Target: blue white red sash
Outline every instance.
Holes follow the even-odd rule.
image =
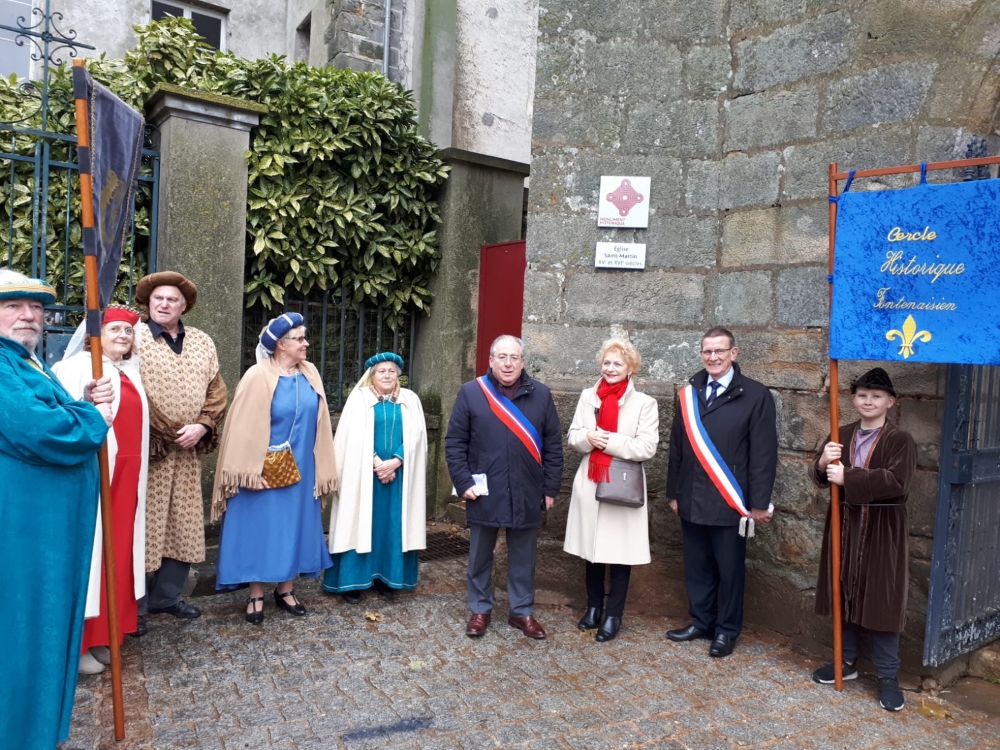
[[[714,445],[701,420],[694,386],[688,385],[681,389],[679,397],[682,417],[688,439],[698,461],[726,502],[731,508],[745,518],[751,515],[745,504],[742,489],[727,465]]]
[[[498,392],[487,376],[479,376],[476,380],[484,394],[491,410],[504,425],[508,427],[522,443],[536,461],[542,465],[542,441],[535,427],[519,409],[508,399]]]

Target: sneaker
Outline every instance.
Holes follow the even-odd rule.
[[[814,671],[812,677],[813,681],[820,684],[835,684],[834,664],[828,664]],[[852,680],[858,677],[856,662],[853,663],[843,662],[842,666],[843,676],[843,680]]]
[[[879,704],[883,709],[891,711],[900,711],[904,706],[904,696],[900,689],[896,678],[879,678]]]

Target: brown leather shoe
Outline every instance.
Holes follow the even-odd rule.
[[[540,640],[546,638],[546,634],[541,624],[530,615],[523,617],[511,617],[507,620],[509,625],[522,631],[527,637]]]
[[[467,636],[472,637],[480,637],[485,634],[491,620],[491,614],[474,614],[467,623],[466,632]]]

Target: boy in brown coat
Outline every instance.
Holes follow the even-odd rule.
[[[841,485],[842,533],[842,561],[839,573],[842,587],[843,643],[843,680],[855,679],[862,632],[870,634],[873,658],[879,683],[880,707],[899,712],[905,703],[897,682],[899,641],[905,622],[908,587],[908,527],[906,507],[909,486],[916,467],[916,445],[911,435],[886,422],[886,413],[895,404],[896,395],[887,372],[876,367],[860,377],[851,387],[852,400],[861,420],[839,428],[839,442],[828,442],[812,462],[810,476],[819,486]],[[828,512],[816,593],[816,613],[829,616],[831,612],[830,517]],[[813,672],[814,681],[824,684],[834,683],[834,667],[831,663]]]

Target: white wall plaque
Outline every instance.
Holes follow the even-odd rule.
[[[625,243],[597,242],[596,247],[595,268],[628,269],[637,269],[641,270],[645,268],[646,243]]]
[[[651,182],[651,177],[623,176],[601,176],[598,215],[598,227],[648,228],[649,208],[649,198]]]

